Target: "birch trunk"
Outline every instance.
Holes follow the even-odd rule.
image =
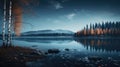
[[[5,33],[6,25],[6,0],[4,0],[4,15],[3,26],[2,35],[3,45],[6,45],[6,37]]]
[[[11,29],[12,25],[11,27],[12,23],[12,20],[11,22],[12,18],[11,19],[12,15],[12,2],[10,1],[9,13],[9,17],[8,26],[8,41],[7,42],[8,46],[11,46]]]

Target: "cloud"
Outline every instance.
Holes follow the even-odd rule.
[[[72,14],[68,14],[66,17],[70,20],[72,19],[77,15],[74,13],[70,13]]]
[[[59,9],[63,8],[63,7],[60,2],[56,1],[52,1],[50,2],[55,9]]]
[[[57,4],[54,4],[55,9],[60,9],[64,7],[59,3],[55,3]]]

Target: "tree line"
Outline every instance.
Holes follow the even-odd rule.
[[[79,36],[77,37],[82,36],[120,36],[120,22],[118,21],[116,22],[106,22],[98,23],[87,25],[84,27],[85,28],[75,33],[75,36]]]

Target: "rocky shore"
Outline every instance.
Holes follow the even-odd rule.
[[[13,67],[81,67],[79,66],[84,67],[120,67],[120,61],[119,59],[115,59],[111,57],[108,57],[104,58],[101,56],[94,55],[92,56],[87,56],[89,55],[85,56],[83,54],[83,56],[79,54],[80,53],[76,50],[73,51],[73,50],[66,48],[62,51],[58,49],[48,49],[48,51],[46,52],[39,51],[34,49],[23,47],[15,46],[11,46],[13,47],[0,47],[0,67],[10,67],[8,66]]]
[[[44,55],[45,54],[40,51],[37,51],[37,50],[24,47],[15,46],[12,46],[8,47],[0,47],[0,67],[10,67],[8,66],[15,67],[26,67],[26,62],[34,61],[40,59],[41,59],[46,56]]]
[[[108,56],[110,57],[105,57],[97,55],[90,55],[92,56],[86,55],[80,55],[83,53],[80,53],[76,50],[74,51],[67,48],[65,48],[64,51],[61,51],[57,49],[49,49],[46,55],[46,58],[33,62],[29,62],[27,65],[30,67],[35,67],[33,66],[38,67],[120,67],[120,59],[116,59],[112,57]]]

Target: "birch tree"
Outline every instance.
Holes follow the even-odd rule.
[[[4,13],[3,26],[2,35],[3,45],[6,45],[6,37],[5,33],[7,32],[5,32],[6,26],[6,0],[4,0]]]

